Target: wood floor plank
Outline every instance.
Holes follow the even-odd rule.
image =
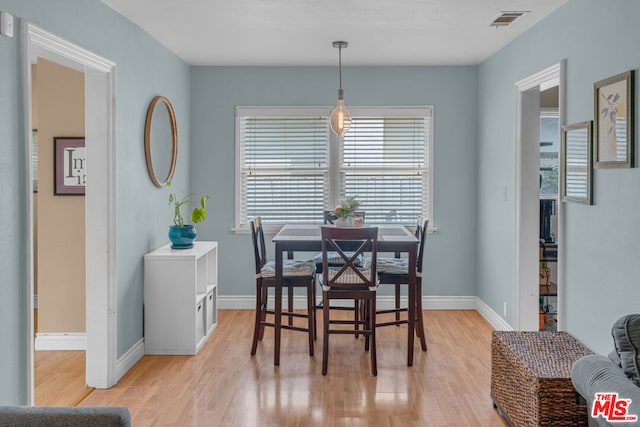
[[[34,351],[34,390],[36,406],[75,406],[94,389],[86,386],[85,375],[85,351],[47,351]]]
[[[250,356],[253,311],[248,310],[219,310],[219,327],[197,356],[145,356],[111,389],[94,391],[81,402],[81,406],[127,406],[132,413],[134,425],[141,426],[379,426],[507,426],[494,409],[490,397],[490,353],[491,327],[476,311],[424,311],[428,351],[423,353],[417,344],[413,367],[406,367],[406,326],[379,328],[378,333],[378,377],[370,376],[369,355],[363,351],[363,340],[349,335],[334,335],[330,337],[328,376],[321,376],[321,333],[315,357],[308,357],[307,336],[303,333],[283,330],[281,364],[278,368],[273,365],[273,332],[268,328],[254,358]]]

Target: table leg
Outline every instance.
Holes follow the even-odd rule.
[[[283,259],[282,250],[277,242],[275,248],[275,304],[274,315],[275,319],[274,324],[274,365],[279,367],[280,353],[281,334],[282,294],[282,275]]]

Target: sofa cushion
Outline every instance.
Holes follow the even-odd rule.
[[[622,367],[620,358],[616,350],[611,350],[613,351],[609,352],[607,356],[609,360],[613,363],[619,368],[621,368]]]
[[[570,374],[572,382],[576,390],[588,403],[587,409],[591,415],[596,393],[611,392],[618,393],[620,399],[630,399],[627,409],[627,415],[640,415],[640,388],[633,384],[623,371],[603,355],[594,354],[582,357],[573,363]],[[625,426],[636,425],[636,423],[609,423],[604,416],[600,415],[596,418],[589,417],[589,425],[606,426]]]
[[[0,426],[23,427],[83,427],[87,426],[96,427],[132,427],[130,411],[125,407],[39,407],[17,406],[0,406]]]
[[[616,321],[612,327],[612,335],[614,340],[615,350],[619,357],[622,369],[629,379],[638,386],[640,387],[640,313],[624,316]]]

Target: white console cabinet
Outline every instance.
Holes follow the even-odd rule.
[[[144,256],[144,338],[146,354],[155,354],[176,355],[180,354],[195,355],[217,326],[218,242],[200,242],[196,241],[191,249],[172,249],[168,244]]]

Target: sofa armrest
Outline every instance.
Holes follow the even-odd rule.
[[[578,359],[573,365],[571,371],[571,379],[574,386],[577,391],[588,403],[587,408],[589,412],[588,416],[591,418],[591,414],[595,393],[600,393],[617,392],[620,399],[631,399],[631,403],[628,407],[628,415],[640,415],[640,387],[638,387],[625,375],[621,368],[612,363],[607,357],[600,355],[589,355]],[[596,419],[597,425],[604,426],[608,426],[612,425],[601,416]]]
[[[15,427],[63,427],[87,426],[98,427],[128,427],[132,426],[130,411],[125,407],[41,407],[19,406],[0,406],[0,427],[10,426]]]

